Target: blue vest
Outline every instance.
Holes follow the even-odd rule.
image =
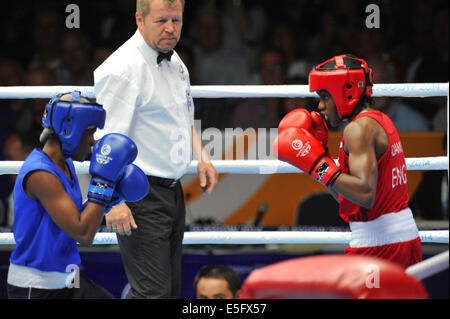
[[[11,255],[10,260],[12,264],[35,268],[42,271],[49,271],[66,272],[67,265],[80,265],[80,257],[77,246],[77,242],[71,238],[60,228],[56,225],[40,202],[29,197],[25,192],[23,186],[24,178],[31,172],[39,170],[46,171],[56,176],[61,182],[64,188],[75,204],[80,212],[82,211],[82,197],[78,181],[72,159],[67,159],[67,163],[73,179],[68,178],[50,159],[45,153],[38,149],[34,149],[25,161],[19,173],[15,183],[13,195],[14,203],[14,224],[13,229],[16,246]]]

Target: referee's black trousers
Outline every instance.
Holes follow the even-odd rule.
[[[180,298],[181,288],[181,275],[182,243],[185,226],[185,207],[183,190],[180,181],[176,182],[173,187],[155,183],[150,178],[150,192],[142,201],[127,204],[131,210],[138,228],[133,230],[131,236],[117,236],[123,263],[131,288],[126,298]]]

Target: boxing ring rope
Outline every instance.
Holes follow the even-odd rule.
[[[245,98],[268,97],[319,97],[315,92],[309,92],[309,85],[303,85],[211,85],[209,86],[192,86],[191,91],[193,98]],[[443,96],[447,97],[447,110],[449,107],[449,82],[445,83],[405,83],[383,84],[374,84],[373,89],[373,97],[389,96],[390,97],[419,97],[421,98]],[[60,93],[78,90],[84,95],[91,98],[95,98],[94,87],[90,86],[10,86],[8,87],[0,87],[0,99],[18,99],[41,98],[51,98]],[[240,167],[247,166],[251,174],[264,172],[291,173],[299,172],[299,170],[285,163],[269,162],[261,162],[257,165],[251,161],[237,161],[233,164],[231,160],[229,163],[215,163],[225,168],[219,173],[243,173]],[[422,169],[448,169],[448,160],[449,138],[447,133],[447,163],[442,158],[439,166],[431,165],[427,168],[423,165],[419,163],[419,167],[425,167]],[[410,163],[409,169],[413,169],[414,164]],[[189,172],[193,171],[192,164]],[[447,111],[447,123],[449,115]]]
[[[217,232],[213,233],[203,232],[197,233],[189,232],[185,234],[185,244],[201,244],[214,243],[219,244],[284,243],[347,243],[349,239],[349,233],[339,232],[335,234],[326,231],[326,237],[323,233],[299,232],[275,232],[271,234],[267,232],[252,232],[248,234],[244,232]],[[308,85],[291,85],[255,86],[192,86],[192,97],[197,98],[215,98],[238,97],[243,98],[266,97],[317,97],[316,93],[310,93]],[[287,163],[276,160],[223,160],[219,161],[212,161],[218,173],[251,174],[301,173],[301,170]],[[438,96],[448,96],[449,90],[449,83],[402,83],[400,84],[375,84],[373,88],[373,96],[429,97]],[[57,94],[74,90],[78,90],[88,97],[95,97],[94,88],[89,86],[12,86],[10,87],[0,87],[0,99],[50,98]],[[448,170],[449,161],[448,156],[411,158],[406,158],[407,170]],[[23,162],[17,161],[5,161],[0,163],[0,174],[17,174]],[[116,242],[115,234],[98,233],[93,244],[107,244]],[[448,232],[432,234],[428,232],[421,240],[435,240],[437,235],[441,242],[448,243]],[[74,162],[78,174],[86,174],[89,170],[89,162]],[[0,234],[0,244],[12,243],[12,234]],[[193,161],[190,165],[187,173],[196,173],[197,162]]]
[[[347,232],[282,231],[205,231],[203,232],[185,232],[183,242],[184,245],[204,245],[219,244],[236,245],[249,244],[253,245],[258,244],[349,244],[351,233]],[[448,252],[440,254],[408,268],[406,272],[420,280],[431,276],[447,268],[449,263]],[[449,244],[449,233],[446,229],[445,231],[420,231],[419,234],[422,243],[436,243]],[[117,245],[117,238],[115,233],[97,233],[93,242],[94,245]],[[12,233],[0,233],[0,245],[14,245],[15,241]]]
[[[434,256],[426,260],[411,266],[406,269],[406,273],[410,275],[415,277],[416,279],[421,280],[427,278],[448,268],[449,266],[449,250]]]
[[[268,97],[319,97],[315,92],[309,92],[309,85],[221,85],[207,85],[205,86],[192,86],[191,91],[193,98],[245,98]],[[396,83],[394,84],[375,84],[373,87],[373,97],[389,96],[392,97],[423,97],[448,96],[449,83]],[[41,98],[51,98],[58,94],[75,90],[79,90],[85,97],[95,98],[94,88],[91,86],[10,86],[8,87],[0,87],[0,99],[18,99]]]
[[[306,244],[349,244],[351,232],[275,231],[217,231],[213,232],[206,231],[202,232],[185,232],[183,245],[220,244]],[[191,86],[192,96],[196,98],[245,98],[268,97],[317,97],[316,93],[310,93],[308,85],[257,85],[231,86]],[[447,96],[447,111],[449,107],[449,83],[398,83],[396,84],[375,84],[373,88],[373,97],[387,96],[392,97],[426,97]],[[287,163],[276,160],[244,160],[224,161],[212,161],[219,173],[252,174],[301,173],[302,171]],[[0,87],[0,99],[51,98],[57,94],[77,90],[87,97],[95,98],[94,88],[90,86],[13,86],[9,87]],[[449,252],[445,252],[406,269],[408,273],[419,279],[423,279],[447,268],[449,264]],[[406,158],[407,170],[448,170],[448,152],[449,140],[447,135],[447,156],[435,157]],[[419,231],[422,243],[449,243],[449,230],[439,231]],[[97,233],[93,241],[93,245],[117,245],[117,238],[115,233]],[[0,163],[0,174],[17,174],[23,162],[17,162],[5,161]],[[13,233],[0,233],[0,245],[15,245]],[[77,173],[84,174],[88,173],[89,162],[75,163]],[[189,167],[188,173],[196,173],[197,162],[193,161]]]
[[[183,242],[184,245],[206,245],[217,244],[236,245],[249,244],[253,245],[258,244],[348,244],[351,236],[351,232],[287,231],[206,231],[202,232],[185,232]],[[438,255],[424,261],[411,267],[410,274],[419,279],[424,279],[445,269],[448,268],[448,250],[446,255]],[[419,231],[419,235],[422,243],[436,243],[449,244],[449,233],[447,229],[443,231]],[[117,237],[115,233],[96,233],[93,243],[95,245],[117,245]],[[14,245],[15,241],[12,233],[0,233],[0,245]]]
[[[219,173],[242,174],[258,174],[303,173],[303,171],[285,162],[277,160],[212,160],[211,162]],[[406,158],[407,170],[411,171],[416,170],[447,170],[449,164],[448,157],[440,156],[438,157],[428,157]],[[2,161],[0,164],[0,175],[5,174],[17,174],[19,171],[23,163],[22,161]],[[74,162],[75,168],[78,174],[89,174],[89,161],[84,162]],[[198,161],[192,161],[189,166],[187,173],[190,174],[196,174]],[[149,176],[149,172],[143,171]]]
[[[268,244],[349,244],[351,232],[341,231],[193,231],[184,233],[183,245],[245,245]],[[419,231],[419,235],[421,239],[422,243],[449,244],[449,230],[430,230],[428,231]],[[93,245],[117,245],[117,238],[115,233],[101,233],[97,233],[93,241]],[[0,233],[0,245],[14,245],[15,241],[12,233]]]

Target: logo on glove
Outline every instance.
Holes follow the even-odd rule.
[[[112,159],[112,158],[108,156],[110,154],[111,150],[111,146],[108,144],[104,144],[101,149],[100,152],[102,154],[96,154],[96,162],[99,164],[103,164],[101,165],[108,164]]]
[[[108,144],[104,144],[101,149],[101,154],[105,156],[109,155],[111,151],[111,146]]]
[[[311,147],[309,140],[304,146],[301,140],[297,139],[293,141],[292,142],[292,148],[298,152],[296,156],[297,157],[303,157],[307,155],[310,152],[311,148]]]
[[[300,150],[302,148],[303,144],[301,140],[295,139],[297,140],[292,141],[292,148],[295,150]]]
[[[317,172],[318,176],[317,180],[320,182],[324,176],[327,171],[329,167],[329,165],[327,163],[323,163],[321,166],[316,169],[316,174]]]

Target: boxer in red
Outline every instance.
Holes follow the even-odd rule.
[[[397,130],[387,115],[373,108],[372,95],[372,70],[364,60],[350,55],[341,55],[332,58],[316,66],[309,74],[310,92],[316,91],[320,98],[318,108],[323,117],[333,126],[337,126],[344,120],[350,121],[344,130],[339,152],[338,166],[327,152],[328,130],[325,120],[316,112],[309,112],[303,109],[297,109],[287,114],[279,124],[278,136],[273,145],[273,151],[282,160],[286,161],[299,168],[327,187],[329,191],[340,204],[339,214],[351,227],[351,238],[349,246],[345,251],[346,254],[369,255],[386,259],[407,267],[422,260],[422,250],[418,230],[408,203],[406,165],[402,145]]]

